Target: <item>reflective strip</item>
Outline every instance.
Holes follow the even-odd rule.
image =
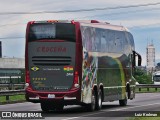
[[[64,100],[76,100],[76,97],[64,97]]]
[[[30,100],[39,100],[39,97],[29,97]]]

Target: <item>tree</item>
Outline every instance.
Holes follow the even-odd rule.
[[[134,76],[138,83],[141,84],[153,84],[152,80],[152,76],[151,73],[146,74],[148,73],[147,72],[143,70],[139,69],[141,68],[136,68],[135,71]]]
[[[160,62],[156,64],[158,65],[156,66],[160,67]]]
[[[160,61],[158,64],[157,62],[156,71],[159,71],[160,69]]]

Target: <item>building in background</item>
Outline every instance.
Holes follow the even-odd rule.
[[[11,84],[9,85],[20,83],[24,83],[25,79],[25,74],[24,70],[25,66],[25,59],[23,58],[2,58],[2,43],[0,40],[0,84]],[[1,88],[0,86],[0,90],[4,90],[2,89],[6,90],[7,89],[2,87],[3,88]],[[8,90],[10,87],[7,88]]]
[[[2,42],[0,40],[0,58],[2,58]]]
[[[152,42],[152,44],[148,44],[146,49],[146,53],[147,67],[146,65],[147,68],[148,73],[149,72],[153,72],[155,69],[155,48],[153,44]]]
[[[24,82],[25,71],[24,73],[25,63],[24,58],[0,58],[0,82],[1,84],[10,83],[20,83]]]

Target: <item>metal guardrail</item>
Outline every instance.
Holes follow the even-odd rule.
[[[0,96],[6,96],[6,102],[9,102],[10,100],[10,96],[19,95],[24,95],[25,94],[25,90],[23,89],[19,89],[21,90],[10,90],[4,91],[0,91]]]
[[[9,99],[10,101],[9,96],[20,95],[24,95],[25,94],[25,90],[24,89],[20,89],[18,90],[7,90],[3,91],[5,90],[0,91],[0,96],[6,96],[6,101],[9,101]],[[157,91],[157,88],[160,88],[160,85],[150,84],[140,84],[136,85],[136,88],[140,89],[139,90],[140,92],[142,88],[147,88],[147,90],[148,92],[150,88],[155,88],[155,91]],[[0,84],[0,87],[7,87],[11,84]],[[24,84],[12,84],[15,86],[24,86]]]
[[[156,92],[159,87],[160,89],[160,85],[150,84],[139,84],[135,86],[139,89],[140,92],[142,88],[146,88],[147,90],[148,92],[150,88],[155,88],[155,90]]]
[[[10,83],[6,84],[0,84],[0,91],[7,90],[13,90],[19,88],[24,89],[25,85],[26,84],[17,84]]]
[[[6,102],[10,102],[10,96],[19,95],[24,95],[25,93],[25,89],[24,91],[25,84],[15,84],[12,83],[8,84],[0,84],[0,96],[6,96]]]
[[[0,87],[6,87],[12,84],[0,84]],[[18,86],[24,86],[26,84],[13,84],[11,85]]]
[[[9,95],[7,96],[17,95],[21,95],[25,94],[25,90],[23,89],[19,90],[10,90],[4,91],[0,91],[0,96],[6,96]]]

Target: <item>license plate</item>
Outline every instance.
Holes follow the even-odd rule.
[[[48,94],[48,98],[55,98],[55,95],[53,94]]]

